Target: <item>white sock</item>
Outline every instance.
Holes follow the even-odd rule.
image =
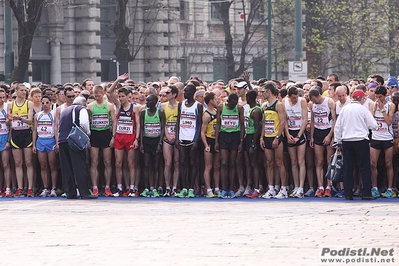
[[[274,190],[274,186],[270,186],[269,184],[269,190]]]
[[[122,184],[117,184],[117,189],[121,191],[122,191],[123,187],[122,189]]]
[[[207,189],[207,193],[208,193],[212,192],[212,189]]]
[[[321,187],[317,188],[324,191],[324,187],[323,186],[319,186]]]
[[[217,187],[214,189],[215,193],[219,191],[220,190],[219,187]]]
[[[135,188],[135,186],[134,185],[130,185],[130,189],[134,190]]]

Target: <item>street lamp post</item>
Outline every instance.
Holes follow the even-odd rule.
[[[4,32],[5,46],[4,57],[5,71],[4,69],[5,81],[6,83],[11,84],[12,75],[12,71],[14,66],[14,53],[12,49],[12,32],[11,13],[11,9],[8,3],[8,0],[4,5]]]
[[[268,27],[267,31],[268,39],[268,50],[267,69],[267,79],[271,79],[272,67],[271,63],[272,61],[272,40],[271,36],[272,32],[271,18],[272,14],[272,5],[271,0],[268,0]]]

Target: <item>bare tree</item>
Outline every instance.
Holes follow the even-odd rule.
[[[223,1],[212,4],[220,11],[225,37],[224,41],[226,49],[227,78],[229,79],[240,76],[250,65],[246,59],[248,51],[252,49],[256,44],[266,38],[266,33],[262,37],[256,36],[255,38],[255,33],[265,29],[264,25],[267,19],[265,15],[262,11],[265,4],[265,0],[248,0],[250,1],[241,0],[242,12],[244,19],[244,30],[242,35],[242,39],[233,38],[231,30],[229,11],[232,5],[233,1]],[[235,43],[238,48],[239,59],[235,62],[234,53]],[[249,6],[247,10],[247,2]]]
[[[115,0],[116,4],[116,18],[113,32],[114,31],[116,38],[116,43],[114,51],[117,61],[121,62],[126,61],[134,61],[138,53],[145,44],[150,31],[156,20],[153,18],[156,18],[160,7],[162,7],[158,0],[154,0],[150,2],[146,2],[143,6],[141,0],[135,0],[131,10],[133,11],[128,17],[127,12],[128,8],[127,5],[130,0]],[[131,28],[134,29],[138,27],[139,14],[142,10],[146,11],[142,19],[148,24],[146,28],[142,30],[139,35],[133,34],[132,43],[130,41]],[[131,26],[128,25],[130,21]]]
[[[24,77],[28,67],[28,63],[30,56],[30,52],[32,44],[33,37],[41,17],[42,11],[44,4],[45,0],[8,0],[10,6],[13,12],[22,32],[22,36],[18,40],[19,51],[18,52],[18,61],[12,73],[12,80],[22,81]]]

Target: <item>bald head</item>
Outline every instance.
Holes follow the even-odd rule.
[[[345,86],[338,86],[336,89],[335,94],[337,95],[338,99],[341,103],[345,103],[346,101],[347,94],[347,90]]]

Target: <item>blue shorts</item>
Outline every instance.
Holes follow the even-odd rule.
[[[53,151],[54,151],[55,145],[56,145],[55,138],[38,138],[36,142],[36,147],[37,151],[41,152],[45,152],[47,153]]]
[[[0,135],[0,152],[3,152],[5,148],[6,144],[8,141],[8,139],[9,135],[7,134],[4,134]]]

